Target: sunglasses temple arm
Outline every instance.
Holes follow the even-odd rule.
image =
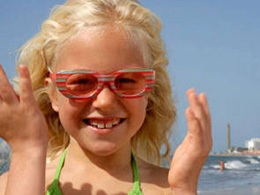
[[[56,80],[56,74],[54,73],[49,73],[49,78],[54,81]]]

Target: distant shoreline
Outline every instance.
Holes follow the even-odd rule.
[[[211,156],[225,156],[229,157],[227,156],[233,157],[231,156],[240,157],[238,156],[245,157],[247,156],[252,157],[260,157],[260,154],[256,153],[258,154],[254,153],[212,153],[208,155]]]

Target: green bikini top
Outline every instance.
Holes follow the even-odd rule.
[[[62,194],[59,187],[59,179],[61,171],[64,161],[66,155],[67,149],[65,149],[62,155],[58,166],[56,171],[54,179],[52,183],[48,189],[46,193],[46,195],[62,195]],[[134,179],[134,185],[132,189],[128,194],[129,195],[143,195],[142,190],[141,192],[139,178],[138,169],[135,157],[132,151],[132,167]]]

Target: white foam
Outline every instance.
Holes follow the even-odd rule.
[[[211,168],[216,169],[220,169],[220,165],[210,165]]]
[[[251,158],[245,160],[251,164],[260,164],[260,162],[258,160]]]
[[[225,168],[228,169],[242,169],[246,167],[247,167],[247,165],[238,160],[233,160],[235,161],[227,161],[225,164]]]

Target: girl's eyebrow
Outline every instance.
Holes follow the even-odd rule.
[[[98,73],[95,71],[84,69],[69,69],[67,70],[63,70],[56,72],[59,73],[85,73],[83,72],[88,73]]]
[[[112,74],[122,70],[142,70],[140,71],[146,70],[151,68],[138,68],[134,67],[136,68],[128,68],[118,69],[110,72],[104,73],[106,72],[100,72],[92,70],[84,69],[70,69],[58,71],[57,73],[94,73],[106,75]]]

